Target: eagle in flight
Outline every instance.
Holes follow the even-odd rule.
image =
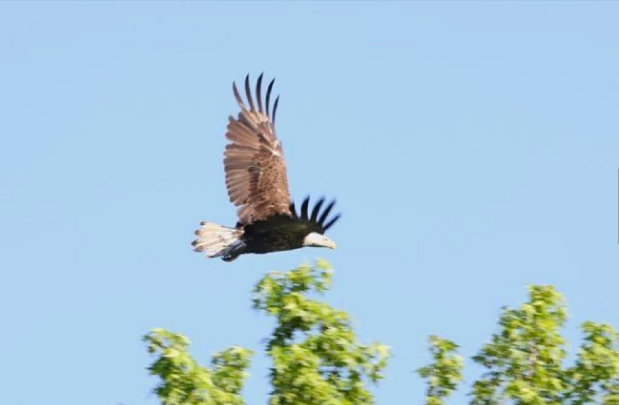
[[[336,200],[331,201],[323,210],[324,198],[319,199],[309,212],[309,196],[302,203],[298,213],[289,193],[285,161],[281,142],[277,139],[275,125],[279,96],[275,100],[271,109],[271,97],[274,79],[268,85],[265,99],[262,98],[262,84],[263,76],[261,73],[255,85],[255,103],[248,74],[245,79],[245,90],[248,106],[244,102],[234,82],[232,91],[241,110],[236,118],[230,116],[226,134],[229,142],[225,149],[224,162],[227,191],[231,202],[237,207],[238,222],[235,229],[204,221],[196,232],[197,238],[192,244],[196,252],[204,252],[208,258],[220,257],[225,261],[232,261],[242,254],[249,253],[260,254],[297,249],[305,246],[335,248],[335,243],[323,234],[340,218],[340,214],[329,217]]]

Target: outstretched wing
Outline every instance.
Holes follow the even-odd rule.
[[[308,195],[302,202],[299,213],[297,213],[294,202],[290,204],[290,209],[292,217],[310,226],[312,230],[323,234],[337,222],[340,218],[342,214],[338,214],[329,218],[329,216],[335,204],[335,199],[331,201],[321,213],[321,209],[325,201],[325,197],[321,197],[314,206],[310,213],[309,208],[310,198]]]
[[[262,220],[274,215],[290,215],[290,200],[285,163],[282,146],[275,133],[275,120],[279,97],[275,99],[271,115],[270,100],[274,79],[268,86],[263,106],[262,93],[262,73],[257,80],[255,91],[257,110],[252,96],[248,74],[245,80],[245,89],[249,110],[243,101],[234,82],[233,89],[236,100],[241,110],[236,119],[230,115],[226,136],[230,142],[226,147],[224,162],[227,188],[230,200],[238,208],[237,212],[240,224],[247,224]]]

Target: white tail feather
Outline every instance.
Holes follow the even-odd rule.
[[[245,245],[241,239],[243,234],[243,230],[225,227],[213,223],[205,222],[201,222],[201,228],[195,232],[198,238],[192,243],[195,252],[204,252],[208,258],[223,256],[224,260],[233,260],[240,252]]]

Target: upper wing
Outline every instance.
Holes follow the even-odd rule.
[[[233,91],[241,110],[236,119],[230,115],[226,136],[230,142],[226,147],[224,163],[226,176],[226,183],[230,201],[239,208],[237,212],[240,223],[247,224],[261,220],[277,214],[290,215],[290,200],[285,163],[282,146],[275,133],[275,119],[279,96],[274,103],[272,113],[270,115],[270,98],[274,80],[270,82],[267,90],[264,108],[261,95],[262,77],[261,73],[256,85],[257,110],[252,97],[248,75],[245,80],[245,88],[249,110],[242,99],[234,82]]]

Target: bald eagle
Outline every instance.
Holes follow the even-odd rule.
[[[196,252],[204,252],[208,258],[220,257],[225,261],[232,261],[242,254],[249,253],[261,254],[296,249],[305,246],[335,248],[335,243],[323,234],[339,219],[341,214],[328,218],[336,201],[332,201],[322,210],[324,198],[319,199],[310,211],[309,197],[305,198],[298,213],[290,197],[282,145],[276,136],[275,123],[279,95],[275,100],[271,109],[271,97],[274,79],[268,84],[265,100],[262,99],[262,84],[263,76],[261,73],[255,85],[255,103],[251,92],[249,74],[245,79],[245,91],[249,109],[242,99],[234,81],[233,92],[240,109],[237,118],[230,116],[226,136],[229,142],[225,149],[224,158],[227,191],[231,202],[237,207],[238,222],[235,229],[204,221],[196,232],[197,238],[192,244]]]

